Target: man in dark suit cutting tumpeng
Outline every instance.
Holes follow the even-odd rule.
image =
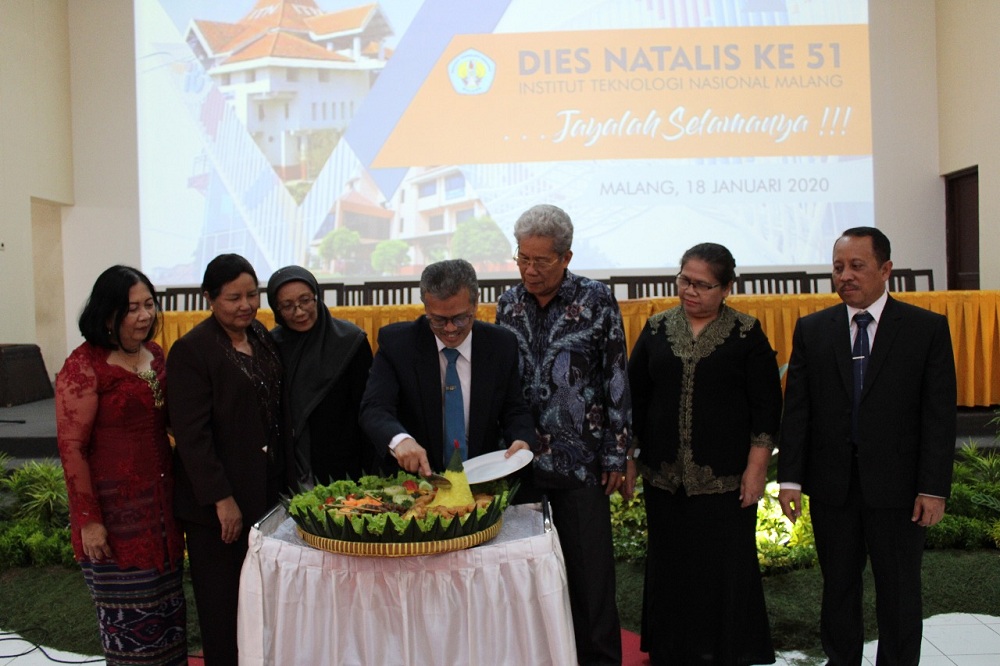
[[[381,457],[391,455],[404,470],[425,476],[445,468],[457,441],[463,460],[507,447],[508,456],[535,442],[534,421],[523,398],[518,371],[518,351],[514,335],[501,327],[475,320],[479,291],[475,270],[466,260],[454,259],[427,265],[422,274],[419,288],[426,313],[414,321],[390,324],[379,330],[378,345],[361,405],[360,422]]]

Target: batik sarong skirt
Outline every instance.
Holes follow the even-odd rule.
[[[80,562],[85,578],[96,607],[102,643],[108,665],[156,665],[165,666],[187,664],[186,623],[186,606],[182,583],[182,568],[178,565],[174,571],[141,570],[135,569],[121,570],[114,564]]]

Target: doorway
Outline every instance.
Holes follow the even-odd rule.
[[[946,189],[946,234],[947,286],[948,290],[976,290],[980,289],[979,240],[978,165],[945,175]]]

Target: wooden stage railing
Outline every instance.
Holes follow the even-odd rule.
[[[1000,322],[998,310],[1000,291],[895,292],[894,297],[947,316],[952,336],[958,379],[958,405],[963,406],[988,406],[1000,404]],[[792,294],[787,295],[733,295],[726,301],[734,308],[752,315],[759,319],[777,353],[779,367],[788,363],[795,322],[799,317],[838,303],[837,294]],[[377,331],[386,324],[414,319],[423,312],[423,305],[351,306],[329,308],[335,317],[351,321],[366,330],[373,347],[377,347]],[[677,304],[679,299],[675,298],[624,300],[620,302],[626,335],[630,350],[649,316]],[[163,312],[163,321],[157,340],[168,353],[173,342],[208,315],[206,311]],[[480,304],[477,315],[480,320],[492,322],[495,316],[495,304]],[[272,311],[261,309],[257,318],[269,328],[274,325]]]

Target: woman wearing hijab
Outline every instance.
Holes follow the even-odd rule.
[[[298,266],[288,266],[275,271],[268,283],[268,301],[272,307],[277,325],[270,333],[281,353],[292,432],[292,442],[298,478],[303,483],[321,483],[379,472],[374,449],[362,432],[358,423],[358,413],[373,356],[365,331],[352,323],[334,318],[323,302],[316,278],[307,270]]]

